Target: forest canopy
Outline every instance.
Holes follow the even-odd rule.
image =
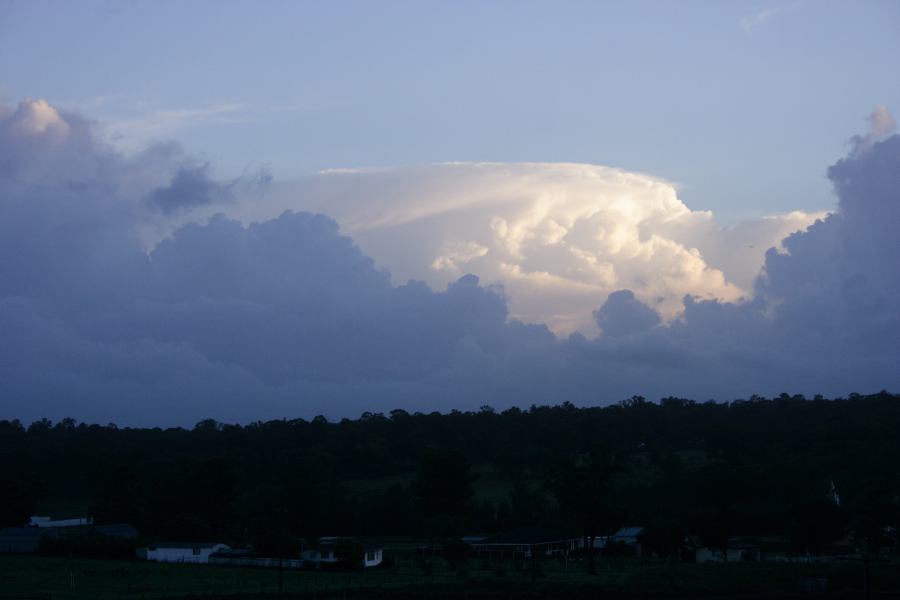
[[[799,537],[810,552],[851,530],[864,537],[897,525],[900,512],[900,396],[883,392],[830,400],[786,395],[718,403],[667,397],[655,403],[637,396],[613,406],[580,408],[568,403],[498,412],[487,406],[473,412],[365,414],[333,423],[322,417],[234,425],[205,419],[191,429],[130,428],[80,423],[72,419],[32,422],[0,421],[0,526],[20,526],[29,515],[73,516],[88,513],[99,523],[130,523],[149,539],[222,539],[234,543],[261,544],[277,535],[450,536],[503,531],[537,524],[586,529],[599,536],[628,524],[649,525],[665,549],[667,532],[689,532],[713,540],[722,535],[778,535]]]

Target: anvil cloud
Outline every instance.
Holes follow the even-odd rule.
[[[767,249],[826,214],[789,213],[729,227],[720,226],[709,211],[692,211],[679,199],[674,186],[655,177],[595,165],[552,163],[460,163],[392,168],[329,171],[293,184],[275,185],[266,203],[253,202],[242,214],[244,221],[262,215],[273,216],[286,209],[329,213],[378,264],[387,267],[397,280],[420,279],[439,289],[467,272],[478,274],[483,281],[504,286],[512,316],[526,321],[545,323],[561,336],[577,330],[591,337],[599,333],[590,314],[612,291],[628,289],[670,321],[682,312],[684,295],[734,302],[750,297]]]

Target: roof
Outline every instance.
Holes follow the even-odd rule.
[[[227,548],[228,546],[221,542],[196,542],[174,541],[163,541],[148,545],[148,548],[153,549],[165,548],[180,549],[207,548],[212,548],[219,545],[225,546]]]
[[[383,548],[383,545],[379,543],[365,542],[351,536],[322,536],[324,537],[319,537],[317,543],[309,545],[307,549],[317,549],[332,548],[341,540],[348,540],[363,545],[366,550],[378,550]]]
[[[630,526],[621,528],[614,534],[613,538],[622,537],[636,537],[643,532],[644,528],[639,526]]]
[[[473,544],[474,545],[523,545],[549,543],[574,540],[583,538],[580,534],[573,531],[549,527],[539,527],[524,527],[492,536],[486,538]]]
[[[226,549],[217,551],[211,554],[209,558],[226,558],[230,559],[239,558],[250,558],[256,556],[253,550],[236,548],[237,549]]]

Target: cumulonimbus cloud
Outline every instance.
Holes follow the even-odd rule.
[[[828,170],[839,201],[837,210],[805,228],[811,216],[798,213],[724,229],[708,213],[691,211],[679,201],[672,186],[651,177],[585,165],[449,165],[324,174],[270,193],[265,202],[220,202],[212,172],[169,143],[125,157],[98,140],[93,122],[36,100],[0,112],[0,378],[0,418],[74,417],[90,421],[181,425],[207,417],[236,421],[287,416],[342,416],[396,408],[426,410],[557,402],[604,403],[637,394],[721,399],[784,392],[840,394],[900,386],[900,316],[895,306],[899,292],[900,136],[891,134],[887,111],[875,114],[872,133],[854,138],[852,151]],[[582,322],[582,314],[605,334],[555,336],[544,322],[560,331]],[[285,204],[335,216],[293,211],[276,214]],[[522,320],[532,310],[550,317]]]
[[[612,291],[628,289],[669,321],[681,314],[684,295],[734,302],[750,297],[766,251],[792,232],[804,229],[826,213],[793,212],[724,228],[709,211],[692,211],[678,198],[674,185],[654,177],[595,165],[550,163],[456,163],[374,169],[334,170],[273,188],[265,203],[254,202],[235,214],[247,221],[277,214],[285,209],[308,210],[330,214],[378,264],[390,270],[397,282],[418,278],[439,289],[469,271],[505,290],[512,316],[524,321],[545,323],[562,336],[576,330],[590,336],[598,334],[592,312]]]

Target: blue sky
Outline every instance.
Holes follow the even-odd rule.
[[[649,173],[678,184],[680,197],[693,209],[712,209],[724,223],[797,209],[812,211],[833,208],[834,200],[823,168],[847,150],[847,142],[876,104],[900,109],[900,5],[895,2],[205,2],[4,2],[0,3],[0,94],[7,105],[29,96],[78,110],[105,123],[125,147],[136,148],[153,139],[175,139],[210,160],[222,178],[264,165],[281,181],[326,168],[470,161],[587,162]]]
[[[897,2],[54,2],[0,2],[0,418],[84,420],[125,424],[189,424],[208,417],[228,422],[299,416],[355,416],[365,411],[460,409],[555,403],[604,404],[636,395],[728,400],[783,393],[838,395],[900,389],[900,235],[900,140],[894,115],[900,110],[900,7]]]

